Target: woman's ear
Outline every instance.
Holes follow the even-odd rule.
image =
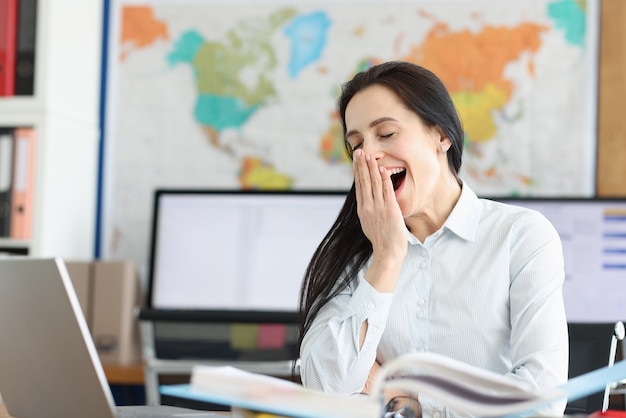
[[[450,140],[439,126],[436,126],[435,129],[438,135],[439,147],[442,153],[446,153],[448,151],[452,144],[451,140]]]

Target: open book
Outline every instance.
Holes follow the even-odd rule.
[[[549,389],[536,390],[523,382],[472,366],[450,358],[431,353],[411,353],[384,364],[373,383],[372,396],[346,396],[322,393],[283,379],[251,373],[228,366],[215,367],[198,365],[193,368],[190,385],[161,386],[162,394],[231,406],[237,408],[270,413],[283,416],[309,418],[381,418],[384,413],[384,390],[395,389],[411,394],[424,394],[457,411],[483,417],[502,416],[525,416],[553,402],[565,399],[573,400],[603,390],[608,383],[626,378],[626,360],[570,380],[566,385]]]

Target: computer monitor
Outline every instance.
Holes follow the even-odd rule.
[[[153,310],[212,314],[220,320],[250,321],[254,320],[295,322],[300,287],[309,261],[320,243],[335,221],[344,202],[347,192],[277,192],[205,190],[156,190],[154,204],[148,294],[148,306]]]
[[[568,322],[582,322],[611,323],[626,320],[626,199],[574,198],[495,198],[493,199],[537,210],[542,213],[552,222],[559,234],[563,245],[565,268],[564,298],[567,318]]]
[[[268,320],[275,318],[295,322],[299,290],[306,267],[315,250],[335,220],[345,199],[346,192],[277,192],[206,190],[157,190],[155,194],[150,262],[148,307],[155,310],[206,312],[216,313],[219,318],[244,321],[253,318]],[[563,246],[565,266],[564,297],[568,322],[613,322],[626,320],[626,199],[558,198],[490,198],[537,210],[550,220],[560,235]]]

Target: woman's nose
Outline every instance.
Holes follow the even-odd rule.
[[[372,158],[377,160],[381,158],[381,152],[382,154],[380,147],[374,142],[376,141],[370,141],[368,142],[364,142],[362,147],[364,154],[368,155]]]

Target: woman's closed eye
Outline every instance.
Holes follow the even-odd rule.
[[[397,132],[390,132],[388,133],[382,133],[378,135],[379,138],[383,140],[392,138],[396,133]],[[352,144],[348,142],[352,152],[360,148],[362,148],[363,144],[363,142],[359,142]]]

